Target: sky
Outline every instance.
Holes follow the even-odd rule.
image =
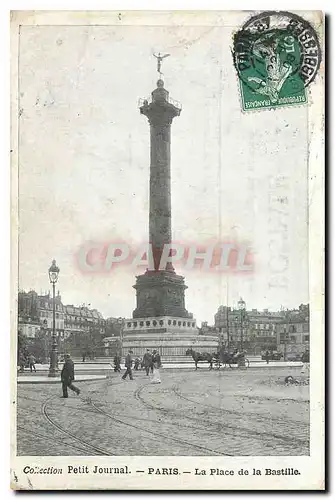
[[[303,105],[266,110],[242,112],[238,77],[232,63],[231,49],[233,26],[171,26],[22,26],[20,38],[19,83],[19,289],[42,291],[50,290],[47,271],[54,257],[60,268],[58,287],[65,304],[90,304],[107,317],[130,317],[135,307],[135,276],[143,272],[123,265],[108,273],[83,273],[75,262],[78,249],[87,242],[125,241],[134,248],[148,240],[149,184],[149,124],[138,108],[138,99],[149,95],[156,86],[157,74],[153,52],[167,52],[171,54],[163,63],[165,87],[173,98],[182,104],[182,114],[173,120],[171,138],[172,240],[200,244],[228,241],[250,243],[254,254],[254,273],[226,274],[196,270],[175,269],[186,278],[186,306],[198,321],[213,323],[213,316],[220,305],[236,306],[241,295],[249,308],[277,310],[281,307],[293,308],[308,302],[308,106]]]

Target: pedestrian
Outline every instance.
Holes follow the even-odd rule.
[[[303,364],[302,368],[301,373],[305,373],[307,371],[308,375],[309,373],[309,366],[310,360],[309,351],[306,349],[302,355],[301,358],[301,360]]]
[[[71,383],[75,380],[74,371],[74,364],[69,354],[65,354],[64,358],[65,360],[61,373],[61,377],[63,394],[62,398],[68,398],[68,387],[78,395],[80,394],[80,389],[75,386]]]
[[[114,372],[121,372],[121,359],[119,355],[120,354],[116,354],[114,358]]]
[[[36,362],[35,358],[33,354],[30,354],[28,358],[29,365],[30,371],[31,372],[32,372],[34,368],[34,372],[36,372],[35,362]]]
[[[156,349],[155,351],[154,349],[152,358],[153,366],[153,376],[151,382],[152,383],[161,383],[160,374],[159,370],[161,366],[161,359],[160,355]]]
[[[131,381],[132,379],[133,381],[132,370],[132,364],[133,362],[132,357],[133,351],[131,350],[129,350],[127,355],[125,359],[125,364],[126,370],[122,378],[124,381],[126,378],[128,374]]]
[[[270,354],[268,350],[267,349],[265,355],[266,363],[269,364]]]
[[[23,353],[21,352],[19,356],[19,360],[20,372],[24,372],[24,370],[26,362],[25,358]]]
[[[306,349],[302,355],[301,360],[304,363],[309,363],[310,361],[309,351]]]
[[[87,353],[85,352],[87,351],[83,351],[82,356],[82,362],[85,362]]]
[[[134,368],[137,372],[138,371],[140,364],[141,361],[140,358],[136,357],[134,363]]]
[[[148,375],[149,377],[149,372],[152,365],[152,354],[151,354],[149,349],[147,349],[146,352],[143,357],[143,362],[145,369],[147,377]]]

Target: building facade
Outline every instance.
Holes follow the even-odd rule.
[[[102,339],[105,337],[105,330],[106,326],[105,321],[101,313],[95,309],[91,309],[85,305],[81,306],[68,305],[64,305],[61,300],[61,296],[59,292],[55,298],[55,328],[58,341],[58,347],[60,354],[67,351],[74,355],[81,355],[83,351],[96,347],[103,347]],[[53,325],[53,300],[50,293],[38,294],[32,290],[28,292],[20,291],[18,295],[18,329],[23,338],[29,339],[32,348],[37,349],[37,345],[41,344],[43,346],[38,350],[44,350],[46,358],[50,348],[51,336]]]
[[[34,338],[41,332],[41,328],[52,329],[53,323],[53,301],[50,293],[42,295],[37,294],[34,290],[28,292],[20,291],[18,295],[18,320],[19,328],[23,334],[30,338]],[[64,311],[60,293],[55,298],[55,325],[56,331],[64,335]]]
[[[310,342],[310,322],[309,305],[301,304],[298,309],[282,311],[282,322],[277,325],[276,329],[278,350],[284,351],[284,356],[288,357],[291,355],[297,355],[301,354],[307,350],[309,350]]]
[[[241,348],[241,346],[251,354],[258,355],[267,350],[284,352],[303,352],[309,343],[309,305],[300,305],[298,309],[286,311],[282,310],[273,312],[266,309],[259,311],[255,309],[243,311],[224,306],[220,306],[214,317],[214,326],[218,330],[222,344],[227,347],[232,348]]]
[[[63,305],[64,311],[64,323],[65,337],[68,338],[72,334],[87,334],[94,330],[103,334],[105,333],[105,321],[101,313],[95,309],[90,309],[86,306]]]

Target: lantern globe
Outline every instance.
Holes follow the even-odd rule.
[[[245,301],[241,298],[240,299],[238,302],[238,309],[240,310],[244,310],[246,309],[246,305]]]
[[[59,267],[56,265],[56,261],[55,258],[52,262],[52,264],[49,269],[48,274],[49,272],[49,279],[51,284],[55,284],[57,282],[59,273],[60,271]]]

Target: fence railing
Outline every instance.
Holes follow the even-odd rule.
[[[142,107],[145,103],[150,104],[153,102],[152,96],[148,96],[150,97],[143,98],[139,98],[138,103],[138,107]],[[165,100],[170,104],[171,104],[176,107],[176,108],[181,110],[182,108],[182,107],[181,103],[169,97]]]

